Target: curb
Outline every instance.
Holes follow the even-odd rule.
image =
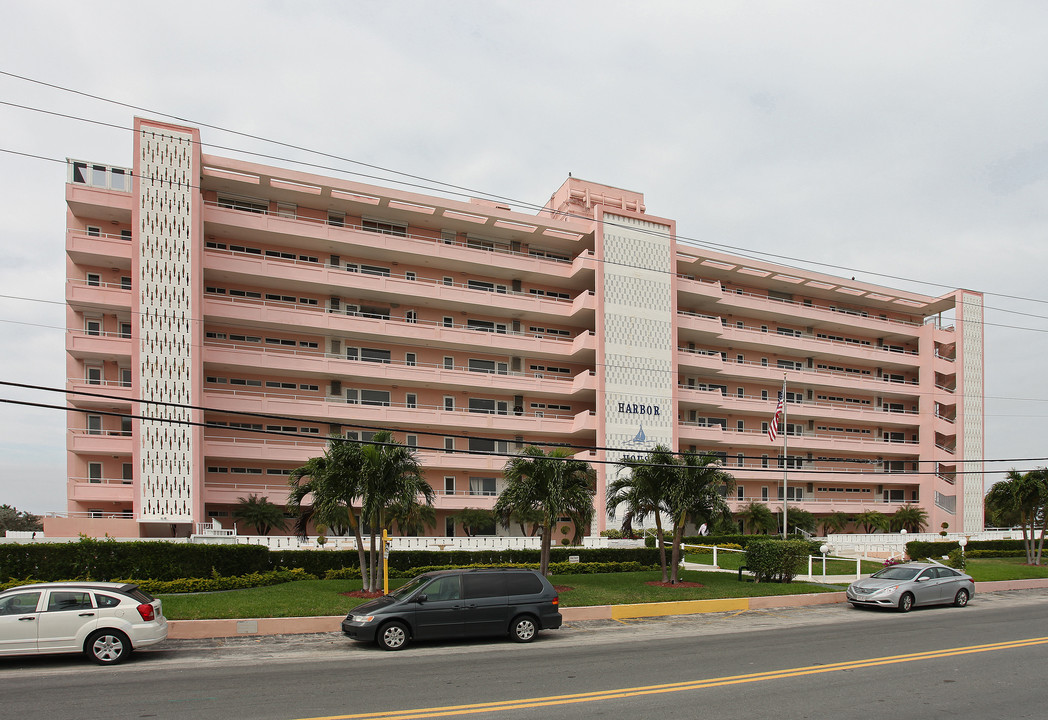
[[[635,604],[574,607],[561,608],[561,614],[565,622],[591,620],[612,620],[721,612],[738,612],[751,610],[837,604],[847,602],[844,591],[823,593],[726,599],[698,600]],[[169,639],[201,639],[229,637],[341,632],[340,625],[344,615],[331,616],[276,618],[191,620],[168,621]],[[1026,580],[990,581],[977,583],[978,593],[1048,588],[1048,579],[1030,579]]]

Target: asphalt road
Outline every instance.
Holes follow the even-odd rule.
[[[355,643],[333,634],[201,641],[173,641],[135,654],[124,666],[100,668],[75,657],[0,658],[0,713],[7,718],[61,720],[77,718],[237,718],[288,720],[323,717],[392,718],[457,717],[515,719],[543,717],[599,718],[839,718],[853,715],[898,718],[961,717],[1048,718],[1048,694],[1042,684],[1048,652],[1048,589],[978,595],[967,608],[920,608],[906,615],[836,605],[629,621],[588,621],[545,633],[529,646],[494,640],[416,645],[395,654]]]

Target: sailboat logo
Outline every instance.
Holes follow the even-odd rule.
[[[639,431],[632,441],[634,443],[642,443],[646,442],[646,437],[642,425],[639,426]]]

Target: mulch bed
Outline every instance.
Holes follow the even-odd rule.
[[[370,599],[382,597],[383,593],[381,591],[375,592],[362,591],[356,591],[340,593],[339,595],[357,598],[368,598]]]

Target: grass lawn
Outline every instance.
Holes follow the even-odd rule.
[[[165,616],[172,620],[226,618],[279,617],[341,615],[367,600],[341,595],[361,588],[360,580],[317,580],[295,582],[267,587],[209,593],[161,595]],[[562,607],[777,595],[835,591],[840,588],[808,583],[776,584],[756,584],[738,581],[735,574],[685,571],[681,573],[681,581],[700,583],[703,587],[664,588],[644,584],[662,579],[659,571],[586,575],[553,575],[550,579],[555,586],[573,588],[559,593]],[[390,587],[394,588],[407,581],[390,579]]]
[[[572,588],[560,592],[561,607],[567,607],[779,595],[839,591],[844,587],[796,582],[789,584],[739,582],[733,573],[682,571],[680,580],[699,584],[703,587],[659,587],[645,584],[661,580],[660,571],[641,572],[582,575],[553,575],[550,579],[555,586]],[[317,580],[295,582],[267,587],[209,593],[161,595],[165,615],[172,620],[224,618],[282,617],[342,615],[366,600],[341,594],[361,589],[360,580]],[[1026,566],[1024,558],[985,558],[969,560],[967,570],[977,581],[1005,580],[1048,577],[1048,566]],[[864,563],[863,572],[871,572],[881,567],[880,563]],[[718,552],[718,561],[724,567],[733,553],[725,553],[723,562]],[[841,574],[854,571],[854,563],[842,562],[846,567]],[[405,579],[390,580],[390,588],[404,584]],[[832,572],[828,562],[827,572]]]
[[[1012,557],[1008,558],[976,558],[967,560],[966,572],[977,581],[989,581],[1023,579],[1040,578],[1048,578],[1048,566],[1031,566],[1025,564],[1025,557]]]

